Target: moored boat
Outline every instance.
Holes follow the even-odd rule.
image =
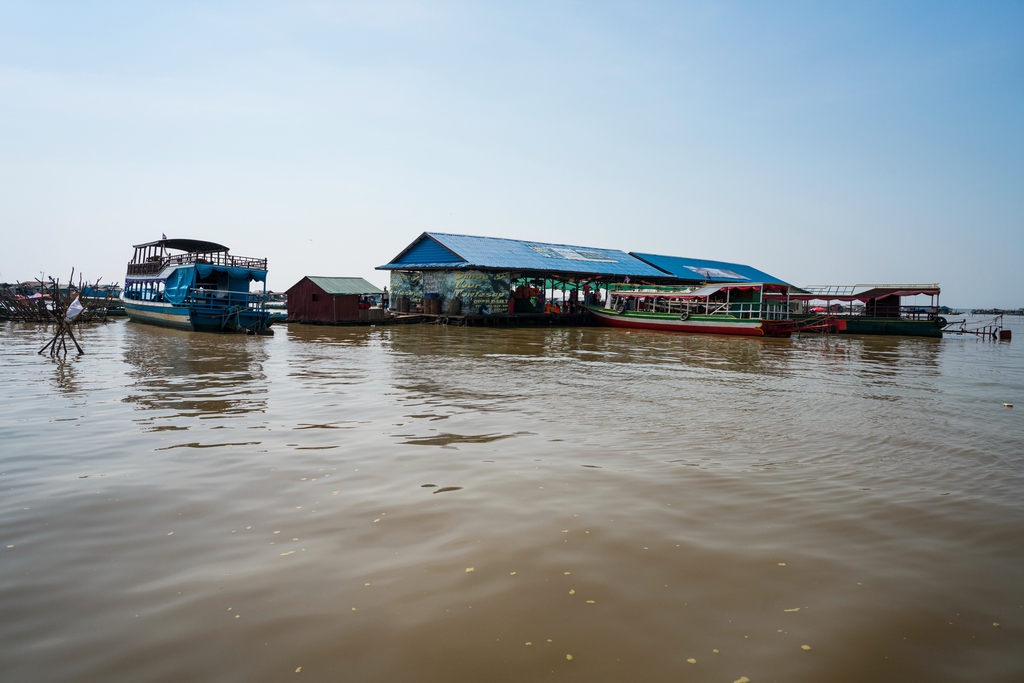
[[[231,256],[227,247],[213,242],[189,239],[162,239],[157,241],[134,246],[135,253],[127,268],[127,275],[121,298],[127,315],[132,321],[197,331],[267,333],[271,317],[266,308],[265,284],[267,271],[267,259]],[[250,292],[251,282],[263,282],[263,292]]]
[[[785,284],[744,282],[740,283],[716,283],[685,291],[675,291],[658,288],[610,290],[604,306],[586,306],[593,317],[602,325],[678,332],[772,337],[789,337],[794,329],[794,323],[790,318],[788,297],[790,288]]]
[[[915,336],[924,337],[942,337],[942,330],[948,323],[940,313],[939,302],[940,288],[938,283],[930,284],[878,284],[809,286],[791,296],[793,300],[802,302],[804,311],[793,316],[797,322],[825,313],[832,319],[843,324],[830,331],[849,334]],[[915,303],[916,297],[928,297],[927,303]]]

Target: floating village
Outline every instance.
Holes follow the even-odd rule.
[[[985,321],[952,318],[959,313],[940,305],[940,284],[794,285],[749,265],[688,257],[425,231],[379,270],[390,273],[389,285],[381,290],[361,277],[305,276],[281,295],[266,291],[268,259],[233,255],[227,246],[198,239],[168,238],[137,245],[127,265],[123,287],[77,280],[24,283],[0,286],[0,319],[57,324],[54,339],[39,352],[66,353],[68,336],[79,353],[83,352],[74,336],[74,326],[125,316],[132,321],[193,331],[272,334],[274,324],[331,325],[436,324],[470,326],[596,325],[677,333],[754,336],[785,338],[799,333],[942,337],[943,333],[968,334],[1009,342],[1012,333],[1002,325],[1002,315],[1021,311],[985,311],[995,316]]]

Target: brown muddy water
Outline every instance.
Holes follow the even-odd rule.
[[[60,362],[36,355],[46,331],[24,325],[0,324],[0,679],[19,682],[262,681],[723,681],[1022,681],[1024,672],[1024,328],[1010,344],[961,338],[807,337],[772,341],[590,328],[497,330],[420,326],[361,328],[285,327],[271,338],[190,334],[118,321],[82,332],[88,355]]]

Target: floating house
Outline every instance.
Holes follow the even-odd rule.
[[[383,296],[384,292],[364,279],[357,277],[334,277],[306,276],[287,290],[288,321],[325,324],[346,323],[378,319],[383,319],[385,314],[382,308],[371,309],[368,304],[370,299],[378,299]]]
[[[428,232],[422,234],[392,260],[377,269],[391,271],[390,288],[390,307],[399,313],[416,311],[436,315],[541,315],[552,312],[557,298],[562,305],[585,283],[588,289],[621,282],[669,283],[676,280],[670,274],[624,251],[510,239]]]

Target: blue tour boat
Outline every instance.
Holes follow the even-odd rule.
[[[269,333],[270,315],[266,308],[266,289],[267,259],[232,256],[226,246],[202,240],[165,239],[134,246],[135,252],[127,267],[127,275],[121,296],[127,316],[133,321],[195,331]],[[263,292],[250,292],[250,283],[263,282]]]

